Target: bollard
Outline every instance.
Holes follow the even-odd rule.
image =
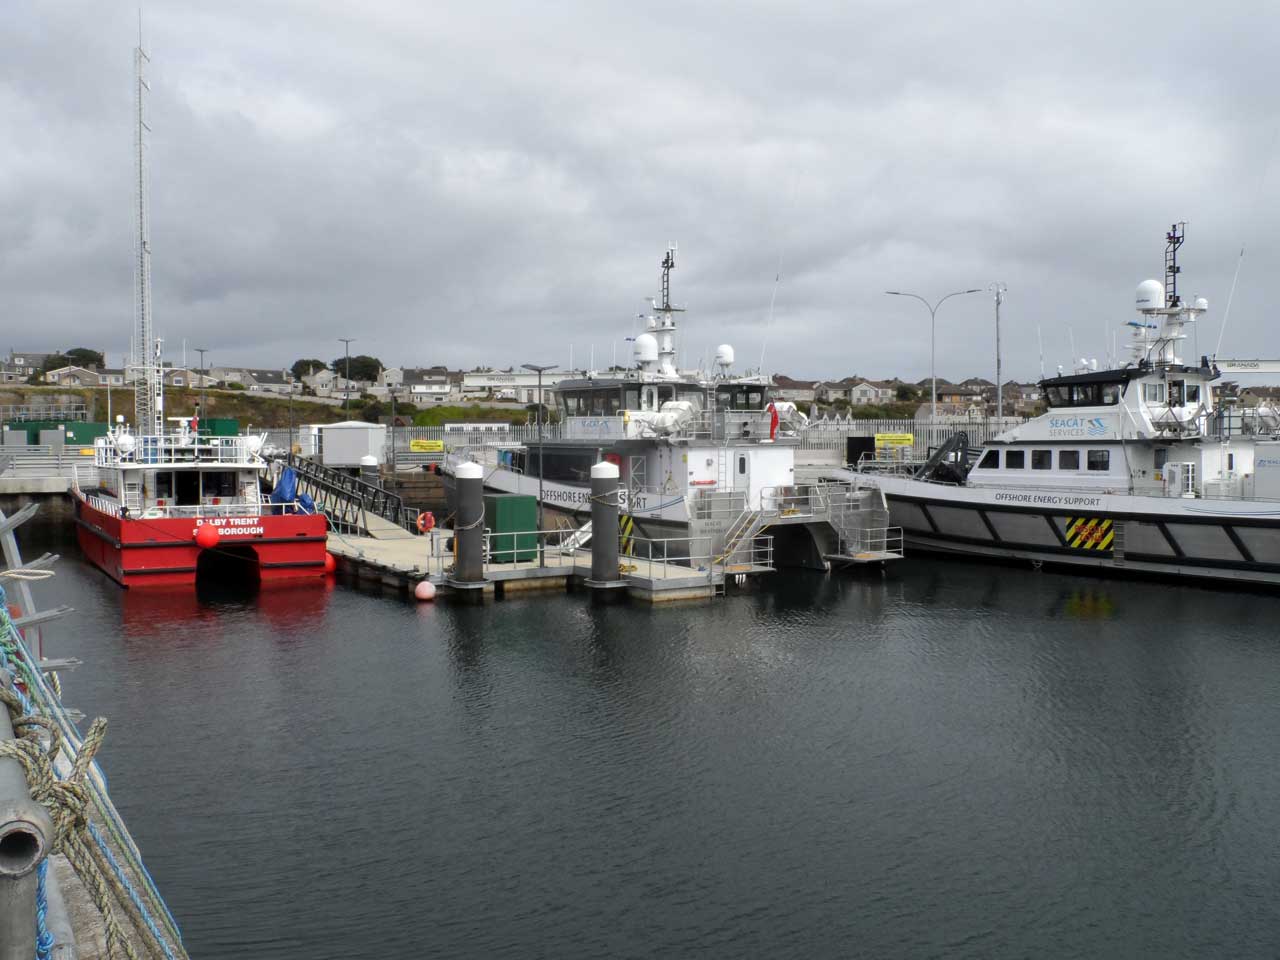
[[[44,807],[31,800],[23,769],[17,759],[0,759],[0,960],[29,960],[36,955],[36,914],[37,868],[46,858],[54,828]],[[12,740],[14,735],[8,708],[0,704],[0,740]],[[6,676],[5,686],[10,687]]]
[[[478,463],[468,462],[459,465],[455,471],[457,494],[457,505],[454,527],[456,558],[451,583],[462,586],[469,584],[479,586],[485,582],[483,567],[483,531],[484,513],[482,468]]]
[[[610,462],[598,462],[591,467],[591,498],[592,502],[591,521],[591,578],[585,582],[590,587],[598,589],[626,585],[620,577],[618,561],[620,487],[618,466]]]
[[[360,479],[375,486],[380,484],[380,479],[379,468],[377,458],[371,455],[366,455],[361,458],[359,470]]]

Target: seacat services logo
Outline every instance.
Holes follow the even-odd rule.
[[[1108,432],[1107,426],[1104,420],[1100,417],[1088,419],[1086,432],[1088,436],[1095,437],[1100,437],[1105,436]]]

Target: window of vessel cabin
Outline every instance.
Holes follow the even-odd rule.
[[[1143,383],[1143,398],[1146,403],[1163,403],[1165,399],[1165,384],[1161,382],[1155,383]]]
[[[624,409],[631,410],[640,410],[640,387],[629,385],[624,388]]]
[[[1105,472],[1109,471],[1110,456],[1110,450],[1089,450],[1087,456],[1087,467],[1089,471]]]
[[[1080,466],[1080,455],[1078,450],[1061,450],[1058,456],[1058,468],[1061,470],[1079,470]]]
[[[747,457],[744,455],[739,455],[737,463],[738,470],[738,474],[745,476],[747,472]]]
[[[1227,469],[1229,473],[1234,470],[1234,453],[1227,453]]]
[[[1008,450],[1005,454],[1005,469],[1023,469],[1025,466],[1025,452],[1021,450]]]
[[[986,451],[977,466],[980,469],[998,469],[999,465],[999,451],[994,449]]]
[[[1185,399],[1186,405],[1192,405],[1199,404],[1200,400],[1200,386],[1197,384],[1186,384],[1185,389]]]
[[[1118,405],[1123,392],[1123,384],[1115,383],[1110,383],[1102,385],[1102,403],[1105,405]]]
[[[1047,470],[1052,469],[1052,450],[1033,450],[1031,466],[1033,470]]]
[[[1185,382],[1181,380],[1174,380],[1169,382],[1169,406],[1182,406],[1184,403],[1184,386]]]
[[[1169,451],[1168,448],[1158,448],[1154,450],[1154,469],[1160,470],[1167,464]]]

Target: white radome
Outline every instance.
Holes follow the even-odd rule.
[[[735,358],[734,348],[729,344],[720,344],[716,349],[716,363],[724,367],[729,367],[733,365]]]
[[[655,337],[647,333],[636,336],[633,347],[633,353],[636,362],[641,364],[650,363],[656,363],[658,359],[658,344]]]
[[[1148,279],[1138,285],[1135,296],[1136,308],[1141,312],[1164,309],[1166,305],[1164,285],[1160,281],[1153,279]]]

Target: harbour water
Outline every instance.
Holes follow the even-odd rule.
[[[48,630],[49,653],[86,661],[63,680],[67,704],[112,720],[102,758],[113,792],[197,958],[468,957],[1274,957],[1280,947],[1280,795],[1279,598],[911,558],[881,577],[796,574],[727,600],[672,608],[594,606],[582,595],[542,595],[477,606],[412,604],[339,586],[273,589],[251,597],[121,590],[78,558],[73,541],[56,538],[64,559],[42,596],[75,605],[76,613]]]

